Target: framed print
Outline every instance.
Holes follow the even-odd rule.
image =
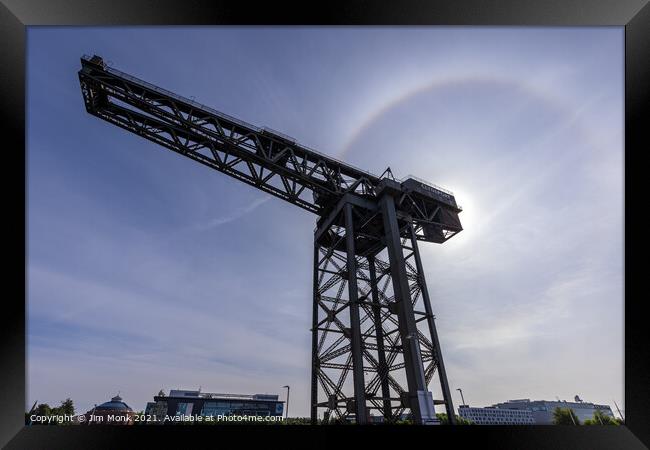
[[[356,438],[370,445],[399,445],[416,440],[504,448],[641,448],[648,445],[648,370],[642,295],[637,295],[634,258],[642,255],[634,243],[631,194],[647,138],[642,118],[647,111],[650,8],[645,1],[607,2],[408,2],[392,6],[354,2],[324,5],[320,10],[219,2],[51,2],[2,0],[2,84],[8,183],[22,183],[24,196],[8,195],[19,238],[10,237],[21,262],[5,304],[2,398],[8,415],[0,427],[6,448],[126,447],[134,440],[188,446],[193,440],[237,439],[279,446],[294,441],[325,448]]]

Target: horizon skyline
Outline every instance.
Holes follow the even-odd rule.
[[[591,404],[597,406],[605,406],[609,407],[614,416],[623,419],[620,415],[621,413],[616,406],[612,407],[612,405],[607,403],[599,403],[582,399],[578,400],[567,400],[557,398],[553,400],[528,398],[509,398],[489,405],[482,405],[478,406],[467,403],[458,402],[455,407],[456,412],[460,407],[483,408],[492,408],[496,405],[519,401],[559,403],[586,404]],[[161,389],[157,394],[152,395],[152,403],[155,396],[160,396],[161,390],[165,397],[171,397],[171,391],[195,391],[201,394],[209,394],[213,396],[223,395],[234,396],[239,395],[245,397],[262,394],[263,395],[277,395],[278,399],[277,401],[286,404],[286,395],[284,398],[281,393],[269,392],[257,392],[245,393],[239,392],[235,393],[225,392],[212,392],[204,391],[200,386],[198,389],[177,387],[168,389],[168,393]],[[145,411],[146,405],[141,408],[135,408],[124,399],[120,394],[120,390],[114,396],[110,397],[106,401],[111,400],[116,397],[120,397],[134,412]],[[75,406],[75,415],[82,414],[86,414],[94,408],[87,411],[77,410]],[[310,418],[307,416],[299,416],[289,415],[289,417],[296,418]],[[49,404],[50,408],[60,406],[55,404]],[[97,403],[92,406],[100,405],[102,403]],[[321,414],[319,414],[319,419],[321,418]],[[74,402],[74,398],[70,398]]]

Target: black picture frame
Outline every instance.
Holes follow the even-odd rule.
[[[650,383],[646,321],[643,312],[646,297],[639,287],[643,279],[632,275],[643,251],[636,243],[638,221],[632,220],[632,210],[642,210],[642,201],[628,202],[634,207],[625,209],[625,427],[508,426],[456,427],[250,427],[68,427],[24,426],[26,370],[25,321],[26,282],[25,107],[26,27],[46,25],[210,25],[243,24],[366,25],[587,26],[625,26],[625,196],[635,196],[634,178],[641,177],[643,150],[650,148],[646,124],[650,102],[650,7],[647,0],[498,0],[469,0],[376,2],[343,0],[315,3],[290,4],[187,0],[183,1],[155,0],[0,0],[0,82],[3,140],[4,169],[3,174],[5,224],[10,232],[5,234],[5,242],[12,244],[13,256],[5,259],[5,275],[11,289],[3,289],[2,361],[0,396],[4,413],[0,422],[0,444],[12,448],[130,448],[132,438],[144,439],[149,447],[176,442],[188,448],[195,439],[220,440],[247,443],[252,437],[273,447],[284,446],[288,439],[304,441],[302,447],[331,447],[340,445],[352,438],[360,438],[368,445],[442,445],[446,443],[460,448],[477,444],[482,448],[554,448],[617,449],[650,447]]]

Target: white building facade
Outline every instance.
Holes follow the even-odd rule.
[[[492,408],[504,408],[529,411],[531,412],[536,424],[547,425],[553,424],[553,413],[556,408],[568,408],[572,410],[578,418],[581,423],[588,419],[593,419],[594,411],[600,411],[605,415],[614,418],[613,412],[609,406],[580,401],[571,402],[563,401],[554,401],[538,400],[532,401],[529,399],[518,399],[492,405]]]
[[[514,409],[490,407],[483,408],[479,407],[470,407],[462,404],[458,409],[460,417],[469,420],[474,424],[479,425],[532,425],[536,423],[531,411],[522,409]]]

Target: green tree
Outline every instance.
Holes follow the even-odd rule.
[[[584,425],[612,425],[617,426],[621,424],[620,419],[613,418],[605,414],[601,410],[596,410],[593,415],[591,419],[584,420]]]
[[[56,407],[52,407],[46,403],[38,404],[31,413],[27,412],[25,416],[26,418],[26,423],[30,423],[30,416],[35,415],[47,417],[53,416],[66,415],[72,416],[75,412],[73,401],[69,398],[61,402],[60,406]],[[49,423],[53,425],[58,424],[57,421],[53,421]],[[62,422],[65,423],[71,423],[69,422]]]
[[[50,415],[74,415],[74,406],[73,401],[69,398],[65,399],[67,400],[62,401],[58,407],[53,407],[50,411]]]
[[[270,424],[297,425],[310,425],[311,423],[311,419],[306,417],[294,417],[292,418],[287,418],[286,420],[277,422],[267,422]]]
[[[66,400],[62,401],[60,406],[57,408],[58,412],[58,414],[63,415],[70,415],[70,416],[74,415],[75,411],[74,405],[72,399],[68,398]]]
[[[44,416],[50,416],[52,412],[52,408],[46,403],[42,404],[38,404],[34,412],[35,415]]]
[[[471,425],[475,424],[471,421],[457,415],[455,416],[456,420],[457,425]],[[445,425],[449,424],[449,422],[448,417],[446,413],[436,413],[436,417],[439,419],[441,424]]]
[[[553,412],[553,423],[557,425],[580,425],[580,421],[574,411],[570,408],[565,408],[557,407]]]
[[[29,424],[32,423],[30,417],[33,415],[49,417],[51,414],[52,408],[46,403],[36,405],[32,410],[25,413],[25,424]]]

